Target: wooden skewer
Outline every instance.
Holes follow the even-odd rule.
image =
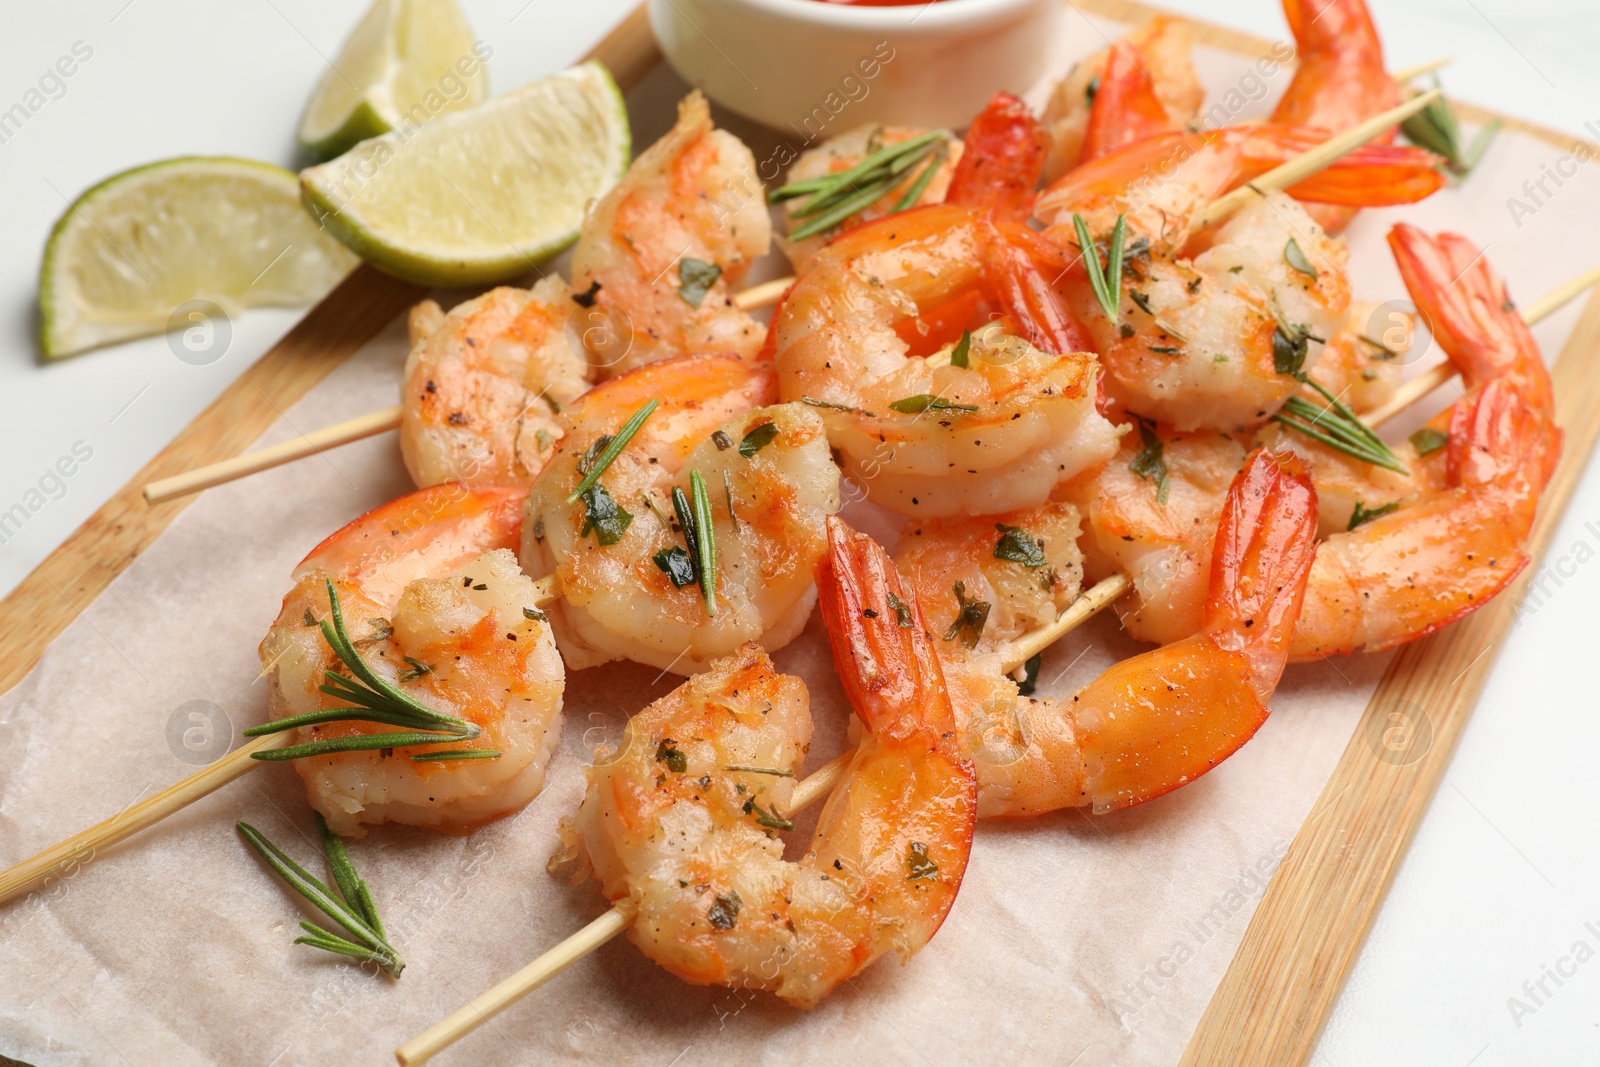
[[[402,408],[397,405],[332,425],[262,449],[147,484],[142,491],[147,503],[155,505],[339,446],[399,428]]]
[[[408,1066],[423,1063],[574,963],[628,929],[637,914],[631,899],[619,903],[547,952],[401,1046],[394,1052],[399,1063]],[[1004,669],[1008,674],[1066,633],[1110,605],[1133,584],[1121,574],[1110,576],[1079,595],[1052,623],[1020,639],[1009,650]],[[798,783],[789,803],[790,813],[797,812],[828,796],[845,774],[855,753],[848,750]]]
[[[155,795],[0,873],[0,904],[56,874],[84,865],[105,849],[179,811],[262,764],[253,754],[289,744],[297,732],[291,730],[256,738]],[[536,606],[543,607],[559,597],[559,584],[555,574],[535,582]]]
[[[1417,95],[1397,106],[1362,122],[1316,147],[1284,163],[1249,183],[1231,191],[1212,203],[1196,217],[1191,229],[1196,230],[1217,222],[1240,208],[1261,192],[1270,189],[1285,189],[1330,166],[1442,96],[1442,91],[1435,89]]]
[[[1453,63],[1453,57],[1444,57],[1432,61],[1401,69],[1392,73],[1391,77],[1396,83],[1404,84],[1415,80],[1420,77],[1439,71]]]
[[[1399,386],[1384,403],[1361,415],[1369,426],[1377,426],[1389,420],[1453,378],[1459,372],[1454,363],[1447,360]],[[1563,284],[1527,306],[1521,313],[1529,327],[1536,324],[1596,284],[1600,282],[1600,268],[1595,268]]]

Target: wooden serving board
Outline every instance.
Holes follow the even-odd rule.
[[[1305,1063],[1413,833],[1441,777],[1511,624],[1523,589],[1520,583],[1469,619],[1403,650],[1392,662],[1340,761],[1254,913],[1243,941],[1189,1043],[1184,1064]],[[241,454],[305,393],[422,296],[423,290],[364,266],[354,271],[0,602],[0,693],[21,681],[55,637],[167,528],[192,497],[149,508],[139,493],[149,481]],[[1600,299],[1589,300],[1554,369],[1560,421],[1567,435],[1563,461],[1547,491],[1530,549],[1541,556],[1579,480],[1600,428]],[[588,54],[607,64],[626,91],[661,62],[641,5]],[[1421,707],[1432,741],[1416,759],[1386,760],[1371,741],[1389,729],[1409,726]],[[1250,57],[1268,55],[1270,41],[1196,23],[1199,42]],[[1157,10],[1130,0],[1067,0],[1088,14],[1136,24]],[[1504,125],[1569,150],[1574,138],[1505,116]],[[1457,110],[1476,123],[1496,116],[1463,104]]]

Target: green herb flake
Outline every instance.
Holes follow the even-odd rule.
[[[1130,471],[1156,486],[1156,500],[1159,505],[1167,504],[1169,489],[1169,473],[1164,457],[1164,445],[1153,424],[1141,419],[1139,425],[1142,449],[1129,464]]]
[[[308,607],[304,612],[302,621],[304,626],[309,627],[314,627],[319,625],[319,620],[313,614]]]
[[[921,880],[938,881],[938,864],[930,858],[926,844],[919,842],[913,842],[909,845],[906,863],[907,871],[907,880]]]
[[[1274,368],[1277,374],[1295,377],[1300,377],[1309,349],[1310,335],[1301,327],[1290,327],[1279,321],[1274,331],[1272,341]]]
[[[433,667],[410,656],[403,656],[403,660],[413,668],[399,674],[398,678],[402,682],[414,681],[426,675],[433,673]]]
[[[784,831],[793,830],[795,824],[790,820],[781,817],[775,810],[771,811],[764,809],[752,797],[744,802],[742,809],[746,814],[755,814],[757,824],[766,828]]]
[[[1047,562],[1043,550],[1043,541],[1035,537],[1020,527],[996,523],[996,528],[1001,534],[993,550],[994,558],[1018,563],[1028,568],[1036,568],[1044,566]]]
[[[732,438],[725,431],[718,429],[711,434],[711,439],[719,451],[724,451],[733,446]]]
[[[1399,502],[1392,502],[1375,508],[1367,509],[1359,499],[1354,506],[1346,531],[1351,531],[1364,524],[1382,516],[1396,511],[1399,507]]]
[[[699,471],[690,471],[691,506],[694,534],[694,549],[697,574],[702,589],[708,618],[716,615],[716,548],[711,506],[702,476]]]
[[[1447,432],[1431,427],[1423,427],[1411,435],[1409,439],[1419,457],[1427,456],[1447,446],[1450,439]]]
[[[618,543],[631,523],[632,515],[617,503],[602,485],[596,484],[584,492],[582,499],[585,507],[585,516],[580,532],[580,538],[594,531],[598,545],[609,546]]]
[[[716,895],[708,911],[708,919],[713,928],[724,930],[733,929],[743,903],[737,891],[731,890],[725,895]]]
[[[775,423],[769,422],[755,427],[746,432],[739,444],[738,449],[739,454],[746,459],[750,459],[775,439],[779,431]]]
[[[952,588],[958,604],[958,612],[954,620],[943,634],[944,640],[955,640],[959,637],[962,644],[969,650],[975,648],[981,638],[991,607],[989,602],[967,598],[964,582],[957,581]]]
[[[932,394],[921,394],[893,401],[889,406],[892,410],[904,414],[919,414],[929,411],[946,411],[964,413],[975,413],[980,410],[977,406],[954,403],[943,398]]]
[[[898,626],[903,629],[910,629],[914,627],[914,613],[910,605],[891,590],[887,594],[887,603],[895,614]]]
[[[686,256],[679,261],[679,274],[680,284],[677,291],[681,298],[692,307],[698,309],[709,291],[723,274],[719,266]]]
[[[768,775],[787,778],[795,778],[795,773],[791,770],[787,770],[742,764],[725,765],[724,771]]]
[[[1318,279],[1319,273],[1311,264],[1295,238],[1291,237],[1286,244],[1284,251],[1285,260],[1291,268],[1309,277],[1314,281]]]
[[[851,406],[806,396],[799,397],[800,402],[810,406],[861,415],[868,417],[875,417],[873,412]]]
[[[531,621],[548,622],[548,617],[544,612],[536,608],[523,607],[522,612],[525,618]]]
[[[1024,663],[1024,677],[1018,684],[1018,691],[1021,696],[1031,696],[1035,691],[1042,658],[1042,654],[1035,654]]]
[[[971,334],[969,330],[964,330],[961,338],[952,351],[949,362],[951,366],[965,369],[970,367]]]
[[[675,739],[665,738],[659,742],[655,757],[658,762],[665,763],[669,771],[680,774],[687,773],[687,759],[685,754],[675,746]]]
[[[681,588],[693,584],[698,580],[693,559],[682,547],[674,545],[653,554],[652,560],[661,571],[665,572],[675,588]]]

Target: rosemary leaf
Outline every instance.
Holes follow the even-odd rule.
[[[698,574],[704,597],[708,618],[716,615],[716,559],[715,540],[710,502],[701,473],[691,470],[690,478]]]
[[[920,174],[891,209],[891,213],[897,213],[909,209],[918,203],[932,180],[944,163],[948,155],[947,142],[941,141],[929,158]]]
[[[965,369],[970,367],[970,357],[971,335],[970,330],[964,330],[960,340],[951,352],[950,361],[951,366]]]
[[[1108,320],[1115,324],[1118,319],[1119,300],[1112,295],[1109,283],[1100,261],[1098,252],[1086,223],[1080,214],[1074,213],[1073,222],[1082,258],[1092,291]],[[1120,263],[1122,256],[1120,248],[1114,254],[1114,258]],[[1120,277],[1115,282],[1120,296]]]
[[[272,749],[252,754],[252,758],[267,761],[287,761],[310,757],[356,751],[380,750],[414,746],[444,744],[477,737],[477,729],[474,725],[472,735],[457,735],[415,732],[397,733],[363,734],[320,740],[278,749]]]
[[[1352,531],[1364,524],[1382,516],[1396,511],[1399,507],[1399,502],[1393,502],[1374,508],[1366,508],[1362,502],[1358,500],[1355,504],[1346,531]]]
[[[492,749],[448,749],[413,755],[409,758],[415,762],[434,762],[464,760],[485,760],[501,758],[502,752]]]
[[[583,479],[576,488],[566,499],[567,504],[574,503],[597,482],[599,478],[622,451],[659,404],[658,400],[652,399],[632,414],[588,469]]]
[[[814,398],[807,396],[801,396],[799,401],[810,406],[828,409],[870,417],[875,417],[875,413],[862,409],[829,401]]]
[[[932,394],[919,394],[892,402],[889,406],[892,410],[904,414],[920,414],[928,410],[968,413],[975,413],[980,410],[977,406],[954,403],[943,398]]]
[[[786,770],[741,764],[725,765],[725,771],[771,775],[779,777],[794,778],[796,774],[791,770]]]

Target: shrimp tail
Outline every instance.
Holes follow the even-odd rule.
[[[998,92],[972,122],[965,137],[964,149],[950,182],[944,202],[959,204],[986,212],[996,219],[1024,223],[1031,217],[1035,190],[1044,172],[1049,143],[1047,134],[1024,102],[1010,93]]]
[[[1074,697],[1075,723],[1083,752],[1084,796],[1099,812],[1152,800],[1204,774],[1246,743],[1268,718],[1266,702],[1283,669],[1310,572],[1317,521],[1315,490],[1298,461],[1259,449],[1249,457],[1230,488],[1218,528],[1203,632],[1117,664]]]
[[[1399,103],[1400,89],[1386,73],[1381,41],[1364,0],[1283,0],[1284,13],[1296,42],[1300,63],[1288,88],[1274,110],[1273,120],[1284,123],[1345,128],[1370,115],[1377,114]],[[1381,137],[1378,143],[1390,143],[1396,134],[1392,130]]]
[[[835,515],[827,519],[828,551],[818,566],[817,588],[838,677],[855,711],[868,729],[879,736],[906,737],[924,727],[948,736],[955,721],[935,647],[912,589],[904,585],[887,552],[870,537],[852,529]]]
[[[1126,39],[1111,46],[1105,72],[1094,94],[1080,161],[1085,162],[1107,154],[1121,147],[1168,131],[1174,125],[1165,106],[1156,92],[1154,80],[1146,69],[1146,58],[1142,50],[1131,41]]]
[[[1315,492],[1303,463],[1290,453],[1275,454],[1258,448],[1247,460],[1230,487],[1214,543],[1209,594],[1203,613],[1203,631],[1227,647],[1245,649],[1254,669],[1253,687],[1264,702],[1275,688],[1287,661],[1315,551],[1318,512]]]
[[[1446,232],[1433,238],[1418,228],[1402,223],[1393,228],[1388,239],[1405,286],[1443,349],[1460,370],[1469,388],[1499,377],[1510,381],[1531,405],[1548,413],[1553,411],[1553,390],[1547,369],[1530,330],[1510,298],[1507,287],[1475,245],[1464,237]]]
[[[1452,409],[1448,458],[1448,475],[1451,485],[1475,488],[1500,483],[1537,494],[1547,482],[1560,453],[1561,431],[1506,381],[1496,379]],[[1526,518],[1531,522],[1531,507]]]
[[[1420,202],[1444,187],[1445,179],[1440,170],[1443,160],[1435,154],[1416,147],[1368,143],[1322,171],[1288,188],[1286,192],[1297,200],[1355,207],[1396,206]],[[1326,140],[1330,133],[1316,128],[1262,126],[1264,131],[1285,131],[1278,143],[1284,152],[1271,167]]]

